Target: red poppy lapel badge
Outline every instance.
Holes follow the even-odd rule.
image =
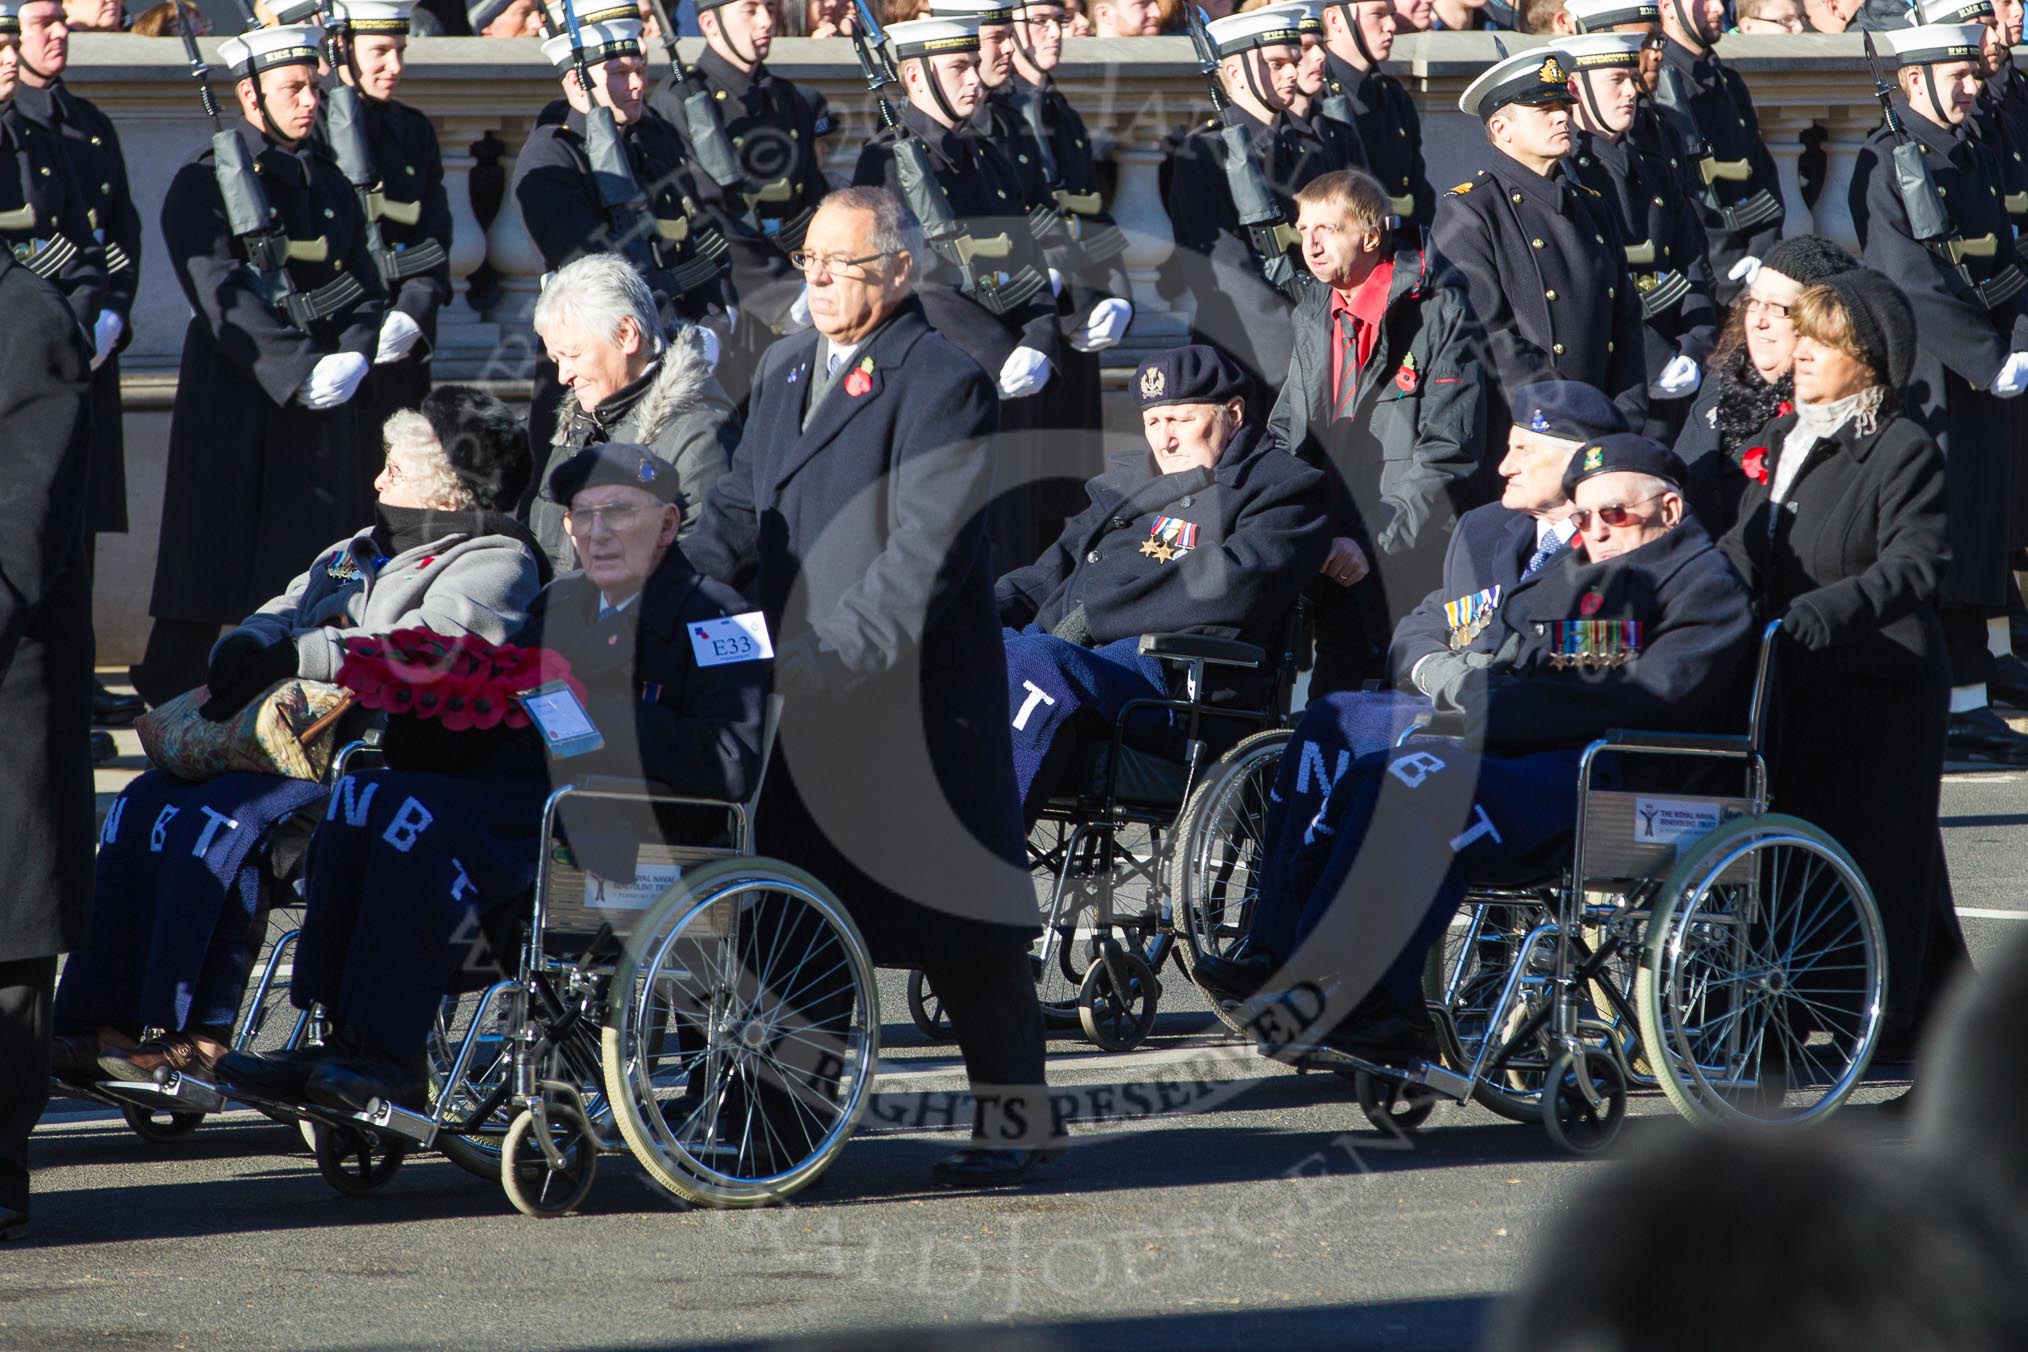
[[[1794,404],[1788,400],[1781,400],[1777,406],[1776,413],[1778,417],[1785,417],[1795,413]]]
[[[1418,387],[1419,377],[1416,360],[1413,353],[1409,353],[1404,358],[1394,377],[1395,386],[1404,393],[1413,394]]]
[[[843,388],[848,395],[855,398],[863,396],[871,390],[874,361],[870,356],[863,359],[844,379]]]
[[[1768,449],[1763,446],[1750,447],[1743,455],[1741,464],[1744,472],[1749,478],[1766,485],[1769,481],[1769,472],[1766,464]]]
[[[1589,591],[1580,599],[1579,606],[1580,614],[1587,617],[1597,614],[1602,608],[1604,603],[1602,594],[1596,591]]]

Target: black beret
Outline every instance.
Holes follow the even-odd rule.
[[[1618,406],[1601,391],[1585,383],[1569,381],[1543,381],[1515,388],[1510,395],[1510,417],[1513,424],[1535,433],[1567,441],[1585,441],[1628,430],[1628,424]]]
[[[1585,443],[1572,457],[1563,477],[1562,486],[1566,498],[1573,498],[1577,486],[1586,479],[1607,473],[1624,472],[1649,475],[1680,488],[1685,477],[1685,465],[1670,448],[1657,441],[1633,432],[1616,432]]]
[[[665,503],[683,504],[674,467],[654,456],[646,447],[637,444],[614,442],[589,445],[558,466],[549,476],[548,497],[567,507],[574,496],[588,487],[620,485],[642,489]]]
[[[1248,393],[1248,380],[1238,366],[1218,350],[1206,345],[1190,345],[1159,351],[1142,362],[1137,371],[1136,388],[1142,409],[1182,404],[1221,404]]]
[[[432,390],[420,405],[420,413],[429,422],[455,475],[472,494],[477,507],[483,510],[510,509],[526,483],[531,462],[522,422],[504,402],[471,386],[444,385]]]

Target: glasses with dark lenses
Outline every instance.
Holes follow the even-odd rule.
[[[1595,518],[1609,528],[1620,528],[1636,522],[1639,518],[1632,509],[1656,500],[1663,495],[1657,494],[1630,504],[1612,504],[1593,509],[1578,509],[1571,514],[1571,521],[1577,531],[1588,532]]]

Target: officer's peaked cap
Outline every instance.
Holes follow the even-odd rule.
[[[1897,30],[1884,30],[1882,34],[1898,67],[1905,67],[1964,61],[1979,61],[1985,30],[1982,23],[1932,24]]]
[[[1156,352],[1137,368],[1135,390],[1143,409],[1182,404],[1221,404],[1248,393],[1248,381],[1242,371],[1224,354],[1207,345],[1189,345]]]
[[[319,46],[323,38],[323,30],[310,24],[253,29],[241,35],[224,39],[220,46],[220,56],[236,80],[253,78],[263,71],[294,65],[315,67],[319,60]]]
[[[1685,464],[1672,450],[1660,442],[1634,432],[1615,432],[1583,443],[1573,455],[1561,482],[1565,496],[1573,498],[1579,483],[1598,475],[1620,472],[1648,475],[1680,488],[1686,476]]]
[[[1580,33],[1595,33],[1628,23],[1660,23],[1660,0],[1565,0],[1564,9],[1570,16]]]
[[[1510,415],[1512,423],[1531,432],[1566,441],[1580,442],[1627,430],[1628,425],[1618,406],[1599,389],[1578,381],[1545,381],[1517,387],[1510,395]]]
[[[587,488],[614,485],[640,488],[664,503],[683,503],[674,466],[655,457],[646,447],[635,443],[612,442],[591,444],[565,461],[550,474],[546,496],[567,507],[575,496]]]
[[[1535,105],[1573,101],[1568,89],[1569,60],[1560,46],[1544,46],[1513,54],[1494,64],[1469,85],[1458,101],[1461,111],[1484,120],[1502,107],[1512,104]]]

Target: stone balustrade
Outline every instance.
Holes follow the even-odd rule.
[[[485,381],[511,398],[523,393],[536,348],[527,324],[542,266],[507,187],[515,154],[557,84],[533,42],[443,38],[412,41],[402,97],[432,117],[442,145],[457,236],[451,260],[457,293],[441,321],[435,369],[440,378]],[[132,534],[101,539],[97,613],[103,662],[125,661],[138,653],[153,562],[168,415],[188,309],[163,258],[157,218],[170,177],[203,146],[209,133],[178,41],[81,33],[74,38],[69,82],[117,121],[147,232],[133,343],[123,358]],[[1120,362],[1174,341],[1187,329],[1188,316],[1163,305],[1153,275],[1174,245],[1157,186],[1162,137],[1204,114],[1205,92],[1186,39],[1072,40],[1059,79],[1115,165],[1112,209],[1132,240],[1125,260],[1136,285],[1137,320]],[[1850,247],[1855,243],[1845,196],[1857,147],[1879,121],[1858,37],[1727,38],[1722,51],[1752,85],[1768,142],[1780,166],[1791,232],[1815,229]],[[1447,34],[1402,36],[1391,63],[1422,107],[1429,172],[1439,189],[1469,176],[1485,155],[1481,131],[1454,106],[1460,91],[1496,56],[1492,34]],[[769,65],[779,74],[823,91],[842,120],[827,167],[836,178],[849,177],[859,146],[877,120],[848,43],[786,39],[776,44]],[[1817,160],[1814,208],[1804,202],[1804,157]],[[225,76],[213,72],[221,106],[234,106]],[[1510,49],[1536,40],[1501,35]]]

